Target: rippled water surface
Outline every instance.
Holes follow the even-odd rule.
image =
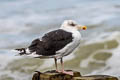
[[[56,68],[54,66],[54,61],[52,60],[42,60],[30,58],[15,56],[16,53],[10,51],[16,48],[25,47],[29,45],[33,39],[34,39],[41,36],[46,32],[59,28],[62,22],[67,19],[71,19],[75,20],[80,24],[89,26],[87,31],[81,31],[82,37],[81,44],[80,46],[74,53],[67,57],[65,57],[65,65],[66,69],[70,69],[79,70],[82,74],[86,75],[91,74],[106,74],[113,75],[118,77],[120,73],[120,60],[119,62],[120,54],[120,1],[118,0],[58,0],[25,0],[0,0],[0,79],[3,80],[23,80],[30,79],[32,74],[35,70],[39,70],[43,71]]]

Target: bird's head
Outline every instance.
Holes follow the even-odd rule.
[[[78,30],[86,30],[88,28],[85,26],[77,24],[74,20],[65,20],[62,24],[61,28],[70,28]]]

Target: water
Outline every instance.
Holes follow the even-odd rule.
[[[62,22],[67,19],[71,19],[75,20],[80,24],[87,25],[89,30],[85,31],[81,31],[82,37],[83,37],[80,46],[74,53],[67,57],[65,57],[65,64],[66,69],[72,69],[79,70],[81,73],[86,75],[91,74],[106,74],[113,75],[118,77],[120,73],[120,64],[119,60],[120,52],[120,22],[119,24],[120,18],[120,1],[118,0],[63,0],[65,1],[61,0],[60,1],[56,0],[45,0],[47,1],[39,0],[0,0],[0,54],[0,79],[5,80],[23,80],[30,79],[32,74],[34,70],[39,70],[43,71],[51,69],[55,69],[53,60],[47,61],[48,60],[31,59],[24,57],[19,57],[14,55],[17,54],[10,51],[16,48],[25,47],[29,45],[33,39],[34,39],[43,35],[44,33],[49,31],[55,29],[59,28]]]

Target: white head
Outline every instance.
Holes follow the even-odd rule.
[[[62,23],[61,28],[63,29],[72,28],[70,29],[79,30],[86,30],[87,28],[88,27],[84,26],[78,24],[73,20],[66,20]]]

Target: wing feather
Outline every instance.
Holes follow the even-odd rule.
[[[68,43],[72,42],[73,37],[72,39],[72,33],[64,31],[65,30],[59,29],[57,30],[55,30],[48,33],[43,36],[41,41],[38,39],[34,40],[30,46],[29,45],[29,50],[32,52],[36,51],[36,54],[47,56],[55,55],[56,53],[55,54],[56,51],[61,49],[67,45]]]

